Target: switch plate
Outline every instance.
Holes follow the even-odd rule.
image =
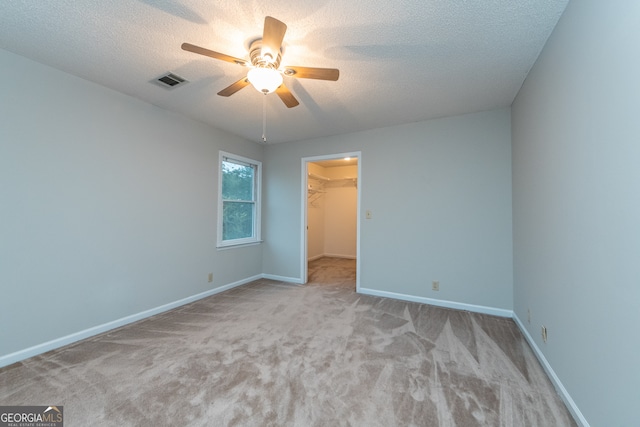
[[[370,210],[366,210],[366,211],[365,215],[366,219],[372,219],[372,212]]]
[[[439,291],[439,281],[432,281],[432,290],[435,291]]]
[[[211,283],[213,282],[213,273],[209,273],[208,276],[208,282]]]

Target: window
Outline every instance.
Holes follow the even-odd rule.
[[[261,183],[261,162],[230,154],[220,151],[220,169],[218,199],[218,247],[255,243],[260,242],[260,205]]]

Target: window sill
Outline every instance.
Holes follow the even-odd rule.
[[[218,250],[224,250],[252,246],[259,245],[264,241],[262,240],[258,240],[258,241],[242,243],[234,244],[227,244],[220,246],[216,246],[217,251]]]

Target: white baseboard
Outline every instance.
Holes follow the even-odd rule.
[[[413,302],[414,302],[449,308],[474,312],[479,313],[511,318],[513,315],[513,311],[509,310],[483,306],[429,298],[378,290],[363,288],[359,288],[358,293]]]
[[[293,283],[298,284],[303,284],[302,280],[299,278],[294,278],[282,276],[267,274],[262,274],[261,277],[265,279],[268,279],[278,281]]]
[[[348,259],[357,259],[357,257],[352,255],[332,254],[325,253],[323,254],[318,255],[308,258],[307,261],[309,262],[325,257],[335,258]]]
[[[353,255],[335,254],[326,253],[322,256],[327,257],[333,258],[352,259],[357,259],[357,257]]]
[[[568,392],[556,374],[540,349],[519,318],[514,311],[513,315],[513,319],[534,352],[537,358],[540,362],[543,368],[552,382],[556,390],[564,402],[574,418],[575,421],[582,427],[589,427],[589,424]]]
[[[160,306],[81,331],[12,353],[0,357],[0,368],[73,343],[90,337],[152,316],[253,281],[262,278],[293,283],[302,284],[301,279],[267,274],[263,274],[244,279]],[[531,336],[514,311],[489,307],[435,299],[364,288],[360,288],[358,292],[363,294],[408,301],[504,317],[513,318],[563,400],[576,421],[583,427],[590,427],[587,421]]]
[[[90,337],[149,317],[178,307],[192,302],[262,278],[262,275],[258,275],[244,279],[188,297],[141,312],[74,333],[6,355],[0,356],[0,368],[73,343]]]

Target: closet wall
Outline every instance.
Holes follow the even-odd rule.
[[[309,178],[307,219],[308,231],[307,239],[308,245],[307,252],[309,261],[315,259],[326,256],[356,259],[357,235],[357,165],[336,167],[324,167],[311,163],[308,166]]]

